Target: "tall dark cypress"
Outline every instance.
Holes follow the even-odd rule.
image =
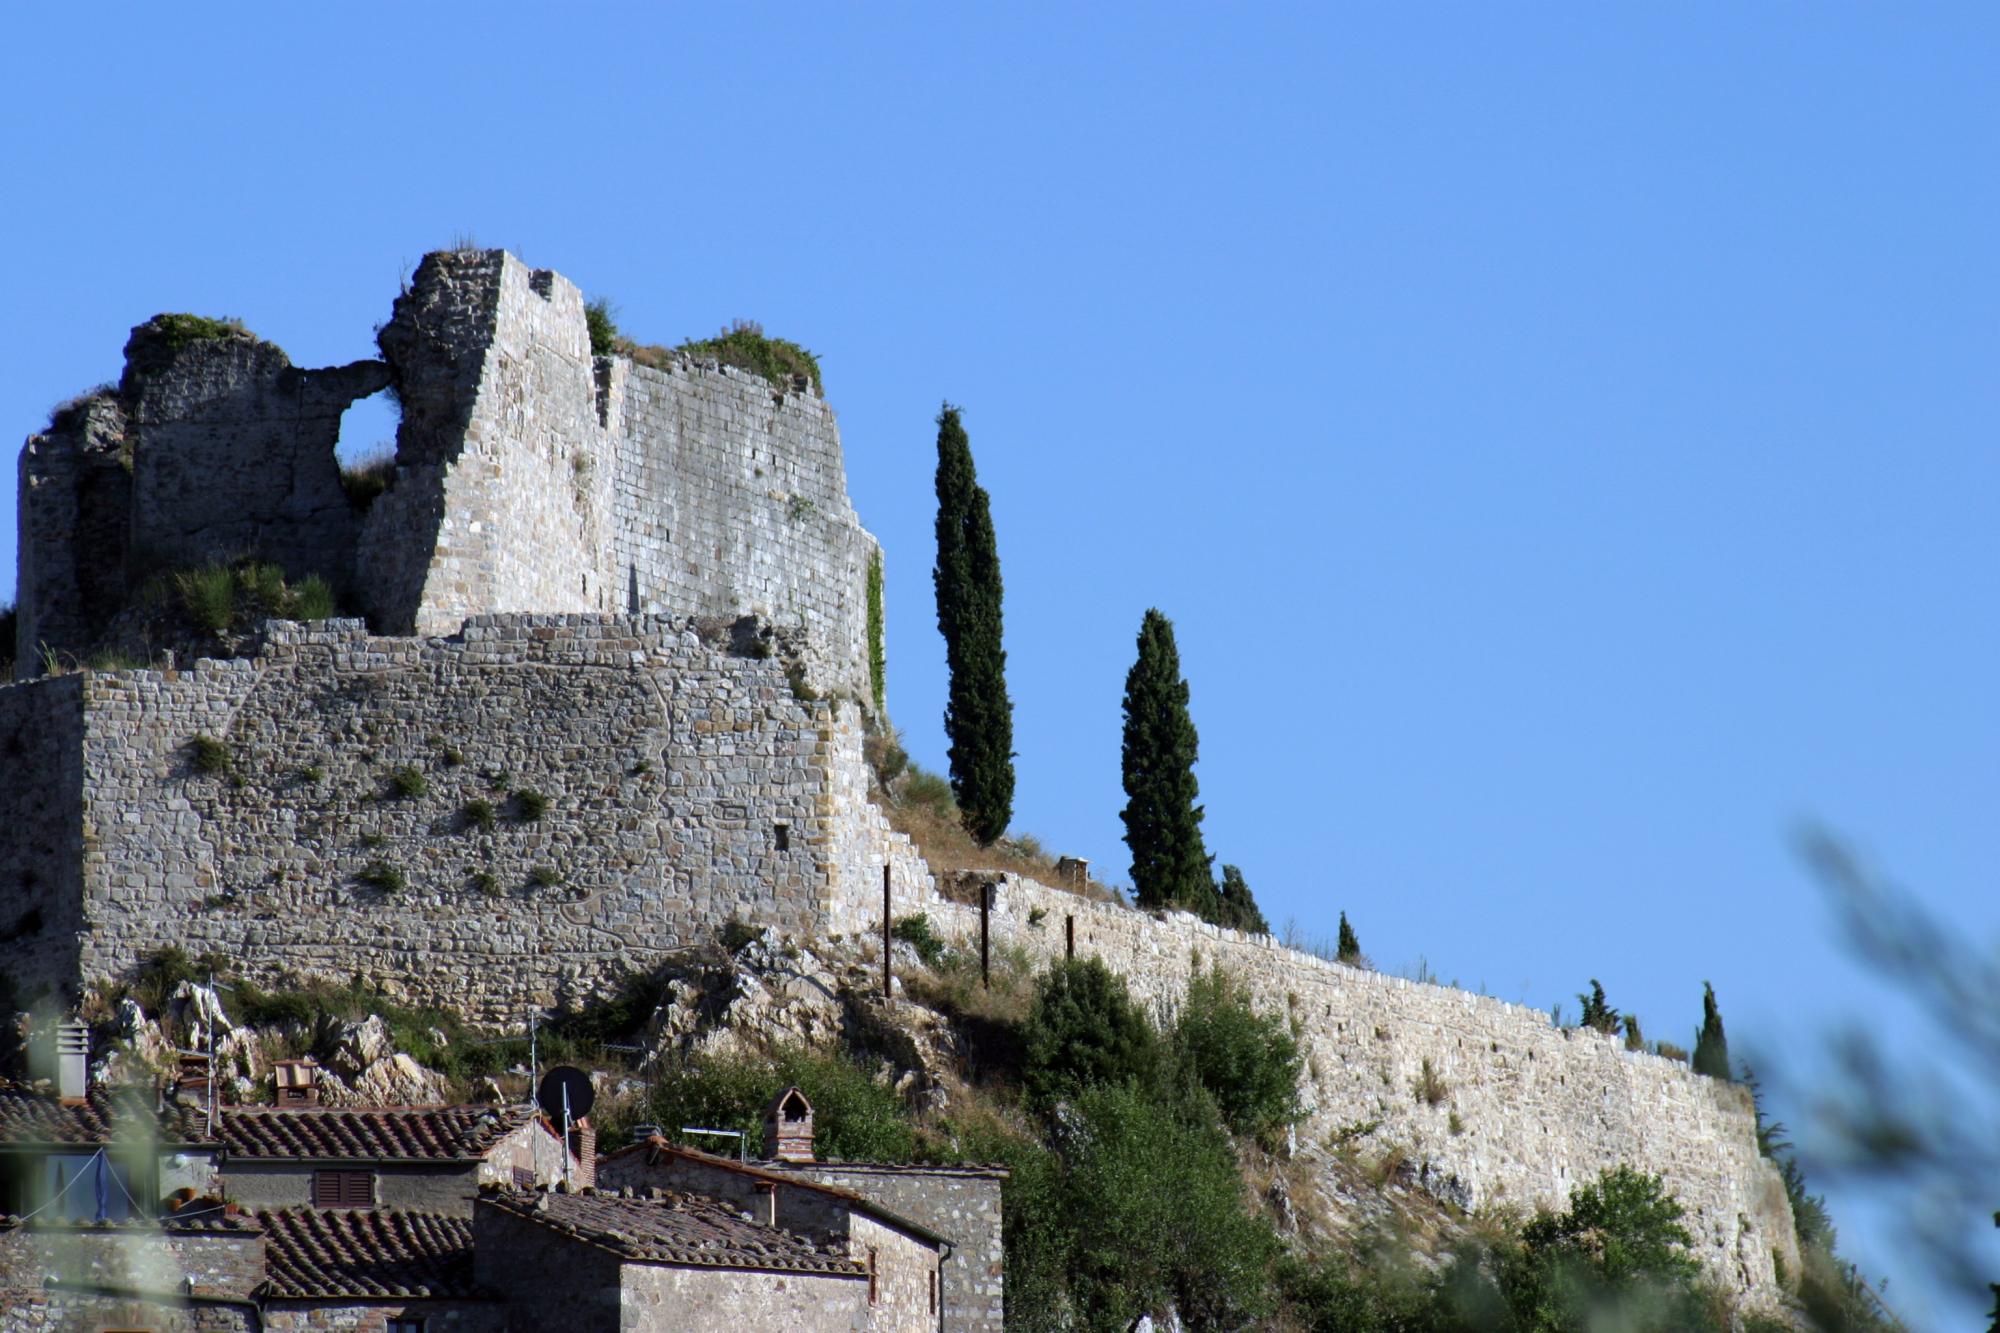
[[[1156,609],[1147,610],[1138,638],[1137,659],[1126,680],[1122,756],[1123,780],[1128,802],[1121,813],[1132,858],[1132,876],[1137,904],[1148,909],[1175,906],[1199,908],[1215,893],[1200,828],[1203,817],[1194,770],[1199,740],[1187,709],[1189,689],[1181,674],[1171,622]]]
[[[939,627],[946,644],[950,689],[945,716],[951,784],[964,827],[981,845],[990,845],[1005,833],[1010,821],[1014,785],[1011,708],[1005,685],[1005,655],[1002,644],[1002,583],[987,493],[977,484],[972,456],[959,409],[946,402],[938,415],[937,519],[937,561],[934,571]]]
[[[1725,1080],[1732,1079],[1726,1036],[1712,986],[1704,982],[1704,1019],[1697,1036],[1691,1064],[1696,1072]]]
[[[1342,910],[1339,921],[1336,960],[1351,965],[1361,965],[1362,955],[1356,935]]]

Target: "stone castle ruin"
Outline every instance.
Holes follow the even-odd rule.
[[[920,855],[869,800],[869,577],[881,554],[849,503],[836,422],[816,390],[684,356],[654,368],[592,353],[582,296],[569,281],[498,251],[428,256],[379,334],[383,360],[300,371],[275,347],[239,332],[183,339],[158,321],[135,331],[121,383],[67,406],[22,451],[17,682],[0,695],[0,965],[20,993],[69,999],[166,945],[227,954],[251,977],[360,975],[488,1024],[519,1023],[523,1009],[575,1003],[736,919],[809,939],[880,931],[885,866],[898,916],[923,910],[946,937],[977,940],[981,914],[940,894]],[[1571,1188],[1620,1163],[1666,1175],[1714,1277],[1762,1300],[1799,1258],[1782,1180],[1759,1154],[1748,1093],[1518,1005],[1333,964],[1179,915],[1158,917],[997,874],[988,930],[1035,958],[1098,955],[1162,1013],[1176,1005],[1196,967],[1223,966],[1294,1022],[1311,1064],[1304,1134],[1324,1139],[1361,1124],[1398,1145],[1432,1192],[1465,1206],[1565,1204]],[[359,617],[266,624],[229,658],[43,675],[46,663],[82,662],[117,634],[120,610],[157,571],[246,555],[325,580]],[[333,449],[345,407],[389,385],[401,401],[393,480],[365,509],[343,492]],[[1412,1096],[1419,1078],[1449,1090],[1446,1098]]]

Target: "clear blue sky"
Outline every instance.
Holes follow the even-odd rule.
[[[928,588],[935,408],[961,402],[1001,538],[1019,765],[1018,825],[1121,876],[1118,698],[1144,608],[1172,616],[1193,694],[1211,850],[1242,867],[1269,915],[1326,935],[1344,907],[1373,957],[1546,1007],[1597,979],[1655,1035],[1686,1041],[1712,979],[1737,1046],[1809,1068],[1819,1033],[1879,994],[1840,950],[1788,836],[1803,818],[1832,824],[1981,941],[2000,937],[1993,808],[2000,789],[2000,465],[1995,335],[2000,299],[2000,12],[1987,5],[1478,5],[1287,9],[817,6],[338,7],[12,7],[0,24],[0,240],[9,259],[0,433],[19,441],[58,399],[116,375],[127,328],[162,308],[237,315],[309,366],[359,358],[419,254],[470,233],[611,297],[641,340],[674,341],[746,316],[818,350],[843,428],[855,504],[889,551],[891,708],[920,760],[941,767],[942,654]],[[1908,1297],[1892,1242],[1837,1194],[1850,1250]],[[13,584],[12,502],[0,511],[0,592]],[[1921,1053],[1924,1031],[1892,1010],[1888,1029]]]

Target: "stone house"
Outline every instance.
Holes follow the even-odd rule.
[[[481,1197],[473,1219],[475,1274],[478,1284],[507,1299],[516,1327],[658,1333],[690,1329],[728,1329],[735,1333],[797,1333],[935,1329],[937,1316],[910,1302],[907,1293],[850,1256],[841,1242],[816,1243],[790,1230],[771,1227],[715,1199],[669,1190],[580,1193],[495,1191]]]
[[[600,1157],[597,1180],[606,1189],[686,1191],[721,1200],[766,1223],[842,1249],[852,1259],[872,1268],[900,1307],[923,1311],[933,1329],[996,1331],[1003,1326],[1002,1183],[1008,1173],[994,1167],[939,1167],[817,1162],[811,1105],[796,1087],[782,1090],[765,1111],[764,1160],[750,1163],[674,1145],[655,1133]]]

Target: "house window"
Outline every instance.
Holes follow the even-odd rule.
[[[869,1303],[873,1305],[877,1303],[878,1297],[877,1249],[871,1246],[868,1250],[867,1270],[869,1287],[868,1292]]]
[[[775,850],[780,851],[787,851],[790,847],[790,826],[785,823],[778,823],[774,825],[775,839]]]
[[[373,1172],[362,1170],[320,1170],[313,1173],[311,1185],[311,1204],[316,1207],[372,1207],[375,1203],[375,1178]]]
[[[929,1275],[929,1308],[931,1313],[935,1314],[938,1309],[939,1285],[939,1274],[934,1268]]]

